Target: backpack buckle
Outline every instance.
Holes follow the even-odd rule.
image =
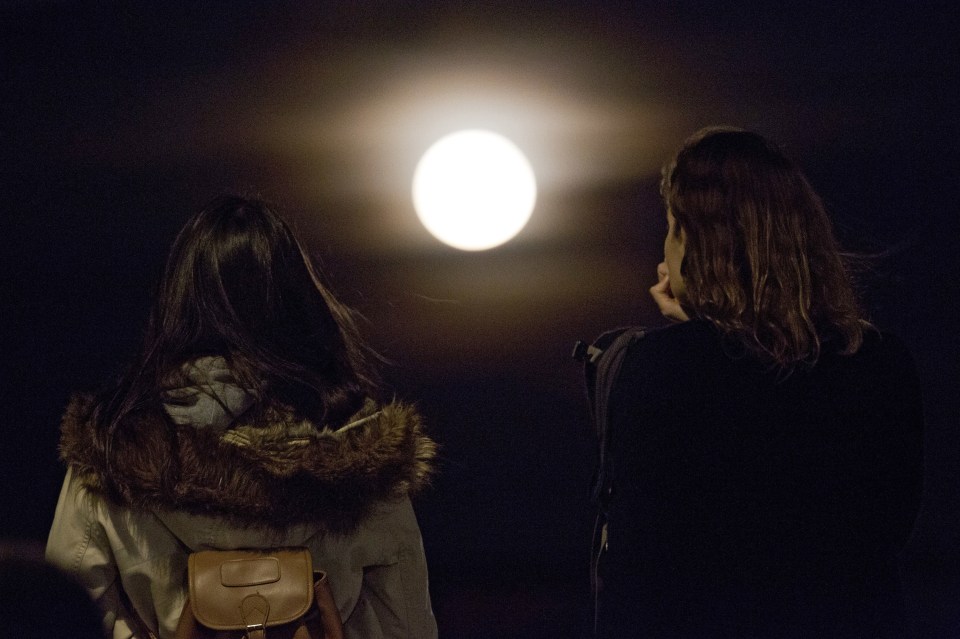
[[[595,364],[597,359],[602,355],[603,351],[595,346],[586,344],[585,342],[578,340],[574,345],[573,351],[571,355],[573,359],[581,362],[585,362],[589,361],[590,364]]]

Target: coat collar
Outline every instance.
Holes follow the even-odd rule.
[[[176,424],[161,410],[140,412],[129,419],[111,444],[115,464],[108,470],[107,455],[94,436],[94,425],[90,419],[92,400],[84,395],[72,398],[62,422],[61,458],[76,469],[87,487],[126,507],[148,510],[176,510],[222,517],[237,525],[260,525],[282,529],[298,523],[313,523],[333,532],[351,532],[379,501],[396,498],[418,491],[428,482],[437,445],[424,434],[421,419],[412,407],[398,402],[376,407],[371,401],[344,426],[336,430],[295,418],[290,410],[275,408],[255,423],[240,422],[226,431]]]

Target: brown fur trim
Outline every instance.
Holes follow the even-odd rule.
[[[417,492],[429,481],[437,445],[424,434],[420,417],[410,405],[394,403],[378,408],[371,404],[336,432],[293,417],[291,412],[277,408],[256,424],[242,423],[224,433],[193,426],[175,426],[162,410],[138,414],[127,421],[112,442],[115,473],[108,470],[106,452],[97,444],[90,416],[91,399],[74,397],[62,420],[61,458],[74,467],[88,488],[133,509],[172,510],[223,517],[238,525],[265,525],[281,529],[296,523],[314,523],[334,532],[347,532],[355,528],[377,502]]]

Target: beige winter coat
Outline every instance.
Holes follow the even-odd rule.
[[[342,428],[333,430],[295,419],[279,408],[266,422],[246,423],[241,415],[249,399],[238,393],[220,359],[201,363],[194,389],[180,389],[175,404],[165,405],[165,414],[144,414],[112,444],[117,465],[109,470],[92,434],[88,401],[74,400],[64,418],[61,448],[68,470],[47,544],[47,558],[78,577],[104,611],[106,624],[115,639],[131,637],[133,624],[117,592],[122,587],[140,616],[162,639],[172,637],[185,599],[187,555],[196,550],[301,545],[311,549],[315,567],[326,571],[349,638],[433,638],[438,634],[429,596],[424,550],[409,494],[425,483],[435,445],[423,434],[417,414],[406,405],[368,406]]]

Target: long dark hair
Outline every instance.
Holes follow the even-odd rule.
[[[857,352],[863,340],[864,318],[824,205],[799,168],[776,146],[758,134],[737,129],[712,127],[693,134],[663,170],[661,193],[676,221],[675,232],[684,236],[684,255],[681,268],[685,291],[681,302],[693,315],[712,322],[734,343],[777,368],[788,369],[799,363],[815,364],[825,340],[835,339],[843,353]]]
[[[261,414],[266,408],[282,404],[299,416],[334,426],[342,424],[376,390],[376,378],[370,363],[374,355],[359,338],[351,311],[341,304],[327,288],[288,225],[262,201],[232,196],[218,196],[187,222],[173,243],[147,325],[141,350],[126,373],[95,401],[92,416],[105,451],[131,414],[161,404],[163,390],[180,384],[183,364],[204,355],[224,356],[239,385],[249,391],[254,401],[252,414]]]

